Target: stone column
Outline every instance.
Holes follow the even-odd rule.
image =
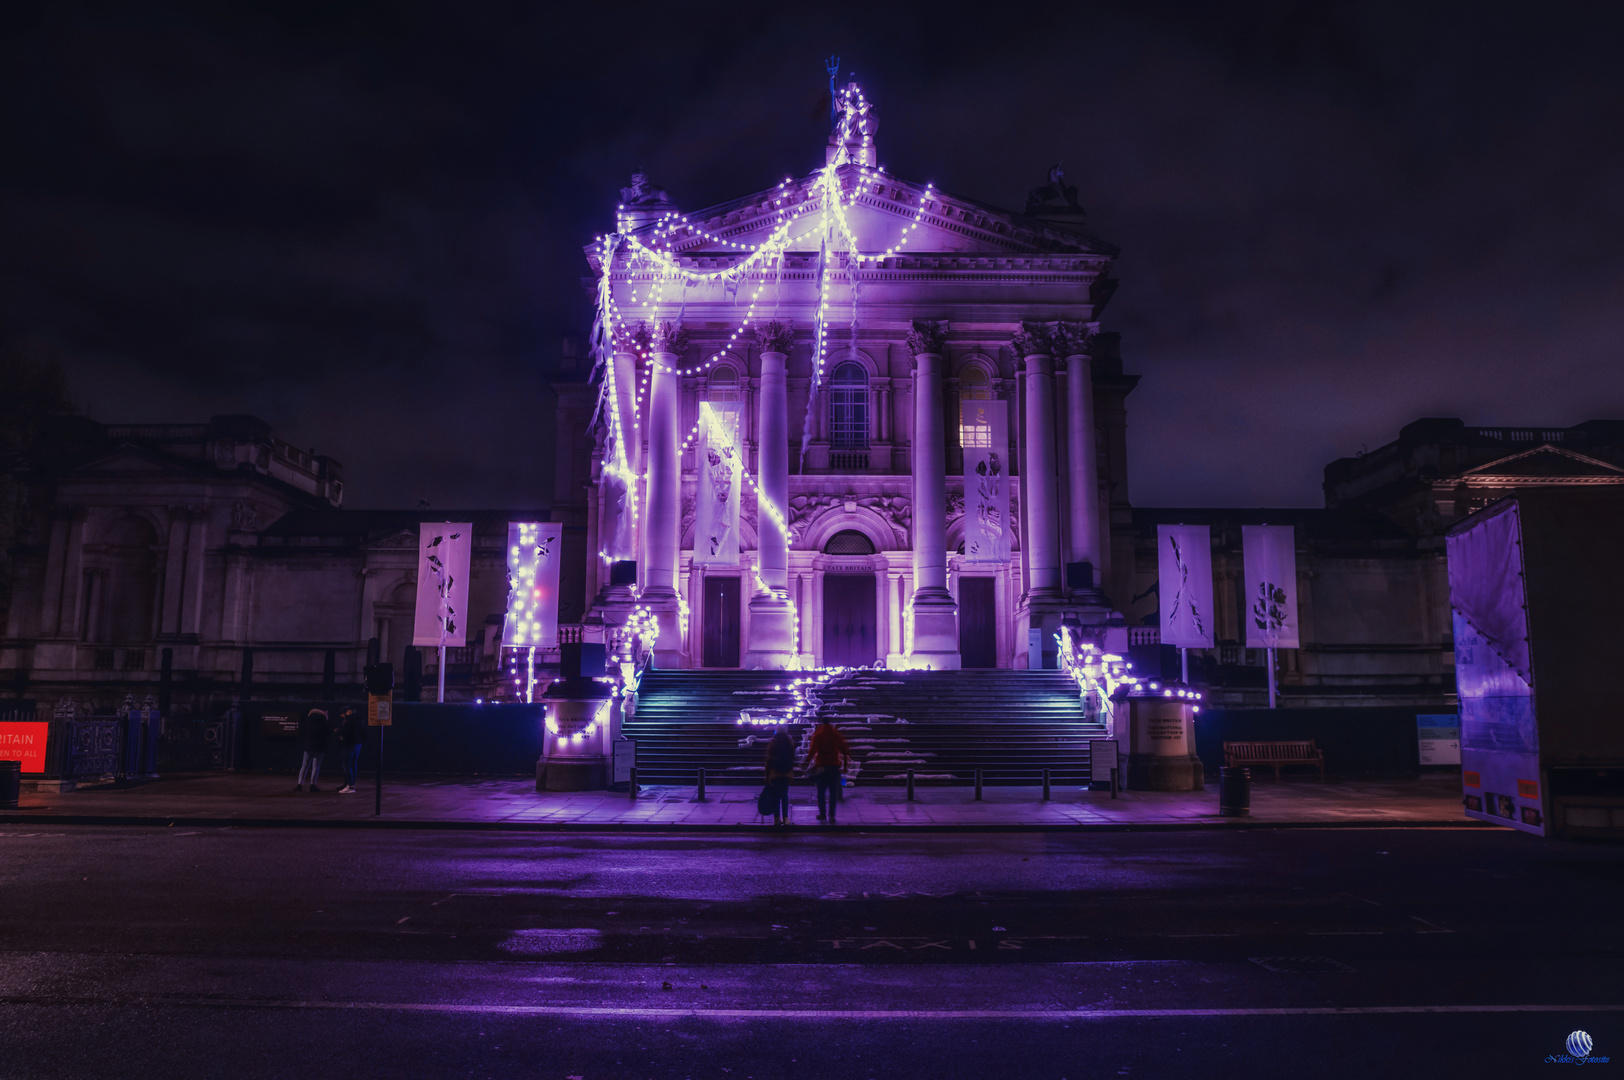
[[[913,553],[914,591],[911,603],[913,634],[911,655],[915,666],[939,670],[961,667],[955,603],[947,587],[945,524],[945,454],[943,408],[943,365],[946,323],[915,321],[906,339],[914,358],[912,463],[913,485]]]
[[[1012,347],[1025,366],[1026,445],[1022,468],[1025,475],[1025,499],[1022,510],[1026,520],[1026,541],[1028,549],[1028,597],[1058,597],[1060,593],[1060,565],[1056,503],[1056,457],[1053,403],[1054,380],[1052,350],[1048,328],[1039,323],[1022,322],[1022,329],[1013,336]]]
[[[757,511],[758,556],[761,579],[768,589],[758,587],[750,602],[750,636],[743,666],[750,669],[786,670],[794,667],[798,659],[795,646],[794,609],[788,594],[788,558],[789,538],[787,532],[790,439],[787,396],[787,357],[793,341],[793,326],[788,322],[768,321],[759,325],[756,331],[761,363],[758,394]],[[772,504],[786,519],[782,522],[761,503]]]
[[[683,653],[676,586],[681,522],[680,404],[677,366],[686,346],[686,335],[678,325],[662,321],[653,328],[650,343],[651,382],[647,433],[648,451],[646,499],[643,526],[643,601],[659,620],[660,634],[655,649],[655,665],[670,668],[682,666]]]
[[[1097,462],[1097,435],[1092,384],[1091,351],[1098,328],[1098,323],[1062,323],[1056,325],[1056,346],[1065,359],[1067,378],[1069,531],[1068,562],[1088,562],[1091,567],[1091,579],[1086,586],[1091,592],[1101,581],[1101,530]]]

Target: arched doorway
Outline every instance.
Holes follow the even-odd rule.
[[[823,574],[823,665],[828,666],[861,666],[874,663],[878,655],[877,587],[875,573],[865,572],[830,570]],[[854,530],[837,532],[825,545],[824,554],[834,556],[873,556],[876,550],[872,541],[864,533]]]

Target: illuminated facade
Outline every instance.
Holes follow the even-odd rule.
[[[843,92],[824,167],[808,176],[700,212],[681,214],[640,176],[624,191],[616,231],[586,249],[598,290],[591,383],[560,386],[558,516],[575,490],[586,496],[572,511],[587,533],[587,623],[623,624],[639,604],[659,622],[656,661],[661,667],[790,668],[869,663],[932,668],[1053,666],[1056,629],[1066,616],[1099,628],[1121,626],[1110,529],[1128,520],[1124,400],[1137,378],[1123,374],[1117,337],[1098,325],[1113,288],[1114,248],[1088,235],[1059,170],[1017,215],[890,176],[876,165],[876,113],[854,85]],[[728,520],[728,473],[716,471],[730,452],[738,462],[737,521]],[[610,581],[614,563],[636,563],[635,579]]]

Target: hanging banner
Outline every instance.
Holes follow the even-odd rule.
[[[1212,648],[1215,643],[1213,624],[1213,584],[1210,527],[1205,525],[1157,525],[1161,644],[1190,648]]]
[[[963,447],[964,483],[964,549],[966,562],[1007,563],[1011,551],[1009,500],[1007,402],[991,400],[966,400],[961,402],[961,440]]]
[[[601,556],[608,562],[637,559],[627,476],[619,471],[613,471],[606,465],[603,472],[600,491],[602,520]]]
[[[693,550],[695,565],[737,567],[739,562],[740,491],[742,483],[742,461],[737,450],[738,404],[702,402],[700,406],[700,433]]]
[[[1242,526],[1246,606],[1243,616],[1246,627],[1246,646],[1250,648],[1294,648],[1299,646],[1298,619],[1298,592],[1295,568],[1295,542],[1293,526]]]
[[[509,594],[502,644],[506,647],[530,647],[551,648],[557,645],[558,604],[562,525],[557,523],[510,523],[508,529]]]
[[[460,647],[466,644],[468,582],[472,541],[472,524],[435,522],[421,524],[413,646]]]

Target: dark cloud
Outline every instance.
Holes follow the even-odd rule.
[[[608,223],[617,186],[643,166],[688,209],[760,189],[821,162],[823,55],[839,52],[882,107],[881,157],[894,172],[1012,207],[1054,160],[1064,160],[1100,235],[1122,247],[1121,288],[1106,315],[1142,385],[1130,400],[1134,500],[1142,504],[1315,504],[1325,461],[1384,441],[1419,414],[1460,415],[1474,422],[1560,424],[1624,412],[1624,209],[1624,98],[1613,9],[1591,6],[1257,3],[1023,7],[1019,17],[983,8],[872,6],[816,12],[757,4],[604,8],[564,15],[555,6],[344,2],[168,6],[87,2],[17,6],[0,24],[0,337],[49,338],[68,353],[74,390],[88,412],[112,420],[167,420],[247,410],[345,462],[356,505],[530,503],[548,470],[528,417],[543,399],[538,367],[585,320],[580,245]]]

